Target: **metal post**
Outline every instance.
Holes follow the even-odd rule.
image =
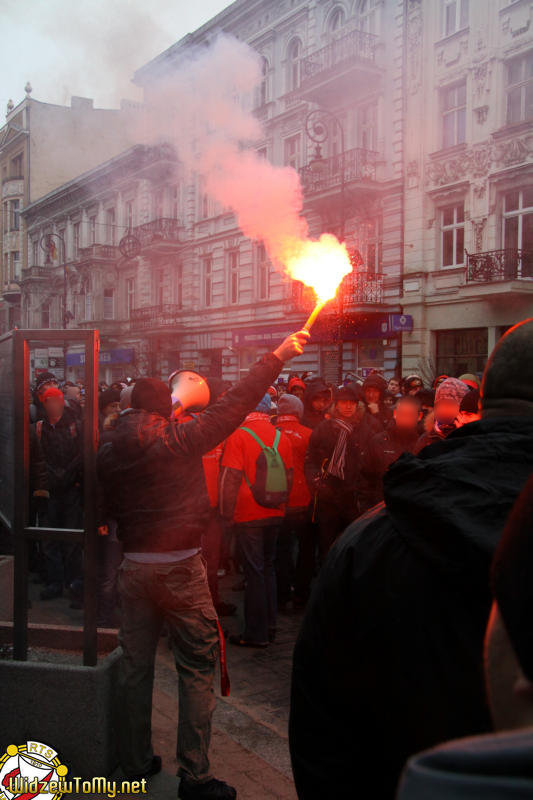
[[[13,619],[13,659],[27,660],[28,589],[28,549],[24,531],[27,524],[29,479],[29,350],[27,342],[22,332],[15,331],[13,335],[14,378],[14,510],[12,531],[14,546],[14,596]]]
[[[85,396],[84,419],[84,464],[83,475],[84,497],[84,527],[85,533],[83,566],[84,580],[84,648],[83,659],[85,665],[95,666],[97,662],[97,595],[98,583],[96,574],[97,568],[97,524],[95,502],[97,488],[96,483],[96,454],[98,433],[97,420],[97,391],[99,339],[97,330],[87,332],[89,335],[85,343]]]

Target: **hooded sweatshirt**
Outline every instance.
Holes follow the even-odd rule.
[[[490,608],[489,569],[492,555],[514,503],[533,468],[533,416],[486,418],[460,428],[419,455],[404,454],[389,469],[384,478],[385,504],[380,504],[351,525],[333,547],[321,571],[301,628],[294,652],[289,739],[298,797],[353,797],[355,780],[362,796],[392,798],[406,758],[445,740],[489,731],[490,719],[485,697],[482,659],[484,634]]]

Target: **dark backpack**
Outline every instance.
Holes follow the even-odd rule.
[[[256,433],[247,427],[241,427],[241,429],[251,435],[261,448],[256,461],[256,471],[254,483],[250,483],[246,475],[245,480],[252,493],[254,499],[258,505],[269,508],[278,508],[288,501],[289,493],[287,474],[283,460],[277,448],[282,433],[277,429],[272,447],[265,445]]]

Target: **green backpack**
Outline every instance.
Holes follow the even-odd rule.
[[[289,493],[287,474],[283,460],[277,449],[281,434],[277,429],[272,446],[266,446],[256,433],[247,427],[239,428],[251,435],[260,446],[261,450],[256,461],[256,471],[254,483],[250,483],[245,473],[245,480],[252,493],[254,499],[258,505],[269,508],[277,508],[288,501]]]

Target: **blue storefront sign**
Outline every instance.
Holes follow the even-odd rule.
[[[126,348],[99,352],[99,364],[110,364],[128,364],[134,362],[134,350],[131,348]],[[79,353],[71,353],[66,355],[66,364],[71,367],[76,366],[84,366],[85,362],[85,352]]]
[[[327,317],[318,319],[312,330],[312,341],[326,343],[338,340],[339,333],[344,341],[353,341],[361,339],[370,339],[391,338],[402,332],[413,331],[413,319],[411,315],[391,314],[367,314],[365,315],[344,315],[343,320],[340,326],[335,318]],[[232,347],[252,347],[269,346],[280,343],[283,339],[295,330],[294,324],[282,324],[278,323],[269,327],[254,327],[232,330]]]

